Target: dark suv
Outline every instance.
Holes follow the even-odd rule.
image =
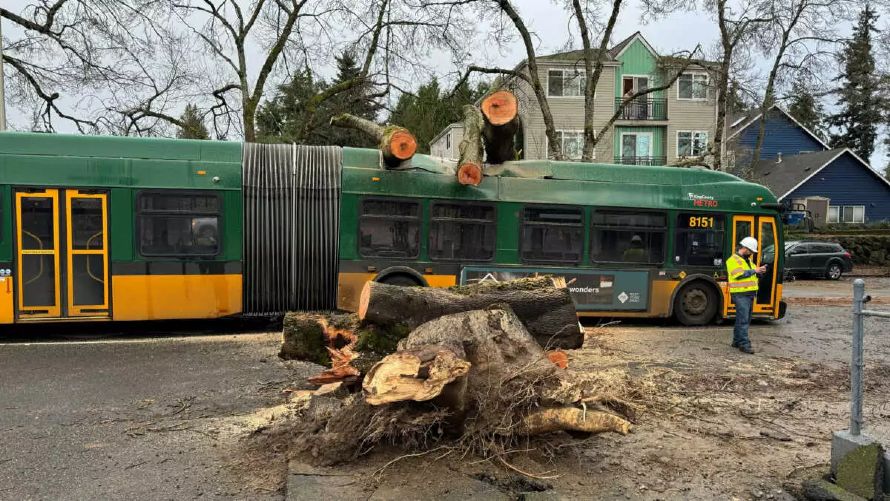
[[[839,244],[830,242],[814,241],[790,241],[785,243],[785,271],[798,276],[808,274],[819,275],[829,279],[836,280],[840,278],[843,273],[851,272],[853,268],[852,255]]]

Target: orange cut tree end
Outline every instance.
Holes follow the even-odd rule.
[[[417,142],[415,137],[408,130],[402,129],[394,132],[391,134],[389,142],[389,148],[392,155],[396,158],[403,161],[412,158],[416,151],[417,147]]]
[[[503,125],[509,123],[517,116],[518,110],[518,103],[516,97],[512,92],[505,90],[500,90],[486,96],[482,101],[481,106],[481,110],[487,121],[491,124],[497,126]]]
[[[474,163],[465,163],[459,166],[457,173],[458,182],[463,185],[468,185],[477,186],[481,183],[483,176],[481,166]]]

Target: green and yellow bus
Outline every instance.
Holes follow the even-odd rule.
[[[399,170],[385,170],[377,150],[226,142],[16,133],[1,133],[0,138],[0,323],[208,318],[244,315],[277,315],[293,309],[355,309],[361,288],[367,280],[414,286],[441,286],[546,273],[564,276],[582,316],[676,318],[686,325],[702,325],[734,314],[727,295],[723,261],[743,236],[755,236],[762,247],[757,260],[770,268],[762,278],[754,315],[764,318],[782,317],[782,232],[776,199],[767,189],[724,173],[695,169],[520,160],[489,168],[479,187],[458,185],[452,162],[419,154]]]

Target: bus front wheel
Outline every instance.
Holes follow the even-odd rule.
[[[674,305],[674,313],[679,322],[687,326],[699,326],[708,324],[714,319],[718,308],[718,298],[713,286],[703,281],[696,281],[685,285],[676,295]]]

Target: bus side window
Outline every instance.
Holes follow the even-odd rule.
[[[361,257],[416,258],[419,253],[420,227],[420,206],[418,202],[399,200],[367,199],[362,202],[359,226],[360,237],[359,242],[359,250]]]
[[[142,191],[137,194],[137,220],[139,251],[142,256],[186,257],[195,256],[217,256],[222,251],[219,237],[222,208],[222,199],[218,193],[208,192],[190,192],[171,190],[159,192]]]
[[[583,213],[580,208],[572,207],[543,207],[527,206],[523,211],[520,240],[520,252],[521,260],[525,262],[580,263],[583,250]]]
[[[495,209],[493,205],[436,202],[432,205],[429,240],[429,254],[431,260],[453,260],[486,261],[493,259],[495,250]]]
[[[700,266],[723,266],[724,219],[723,215],[694,213],[681,213],[678,218],[675,248],[676,262],[681,265]]]
[[[591,238],[591,256],[594,262],[609,263],[626,263],[659,264],[664,263],[664,252],[666,221],[666,215],[658,213],[621,211],[598,210],[593,214]]]

